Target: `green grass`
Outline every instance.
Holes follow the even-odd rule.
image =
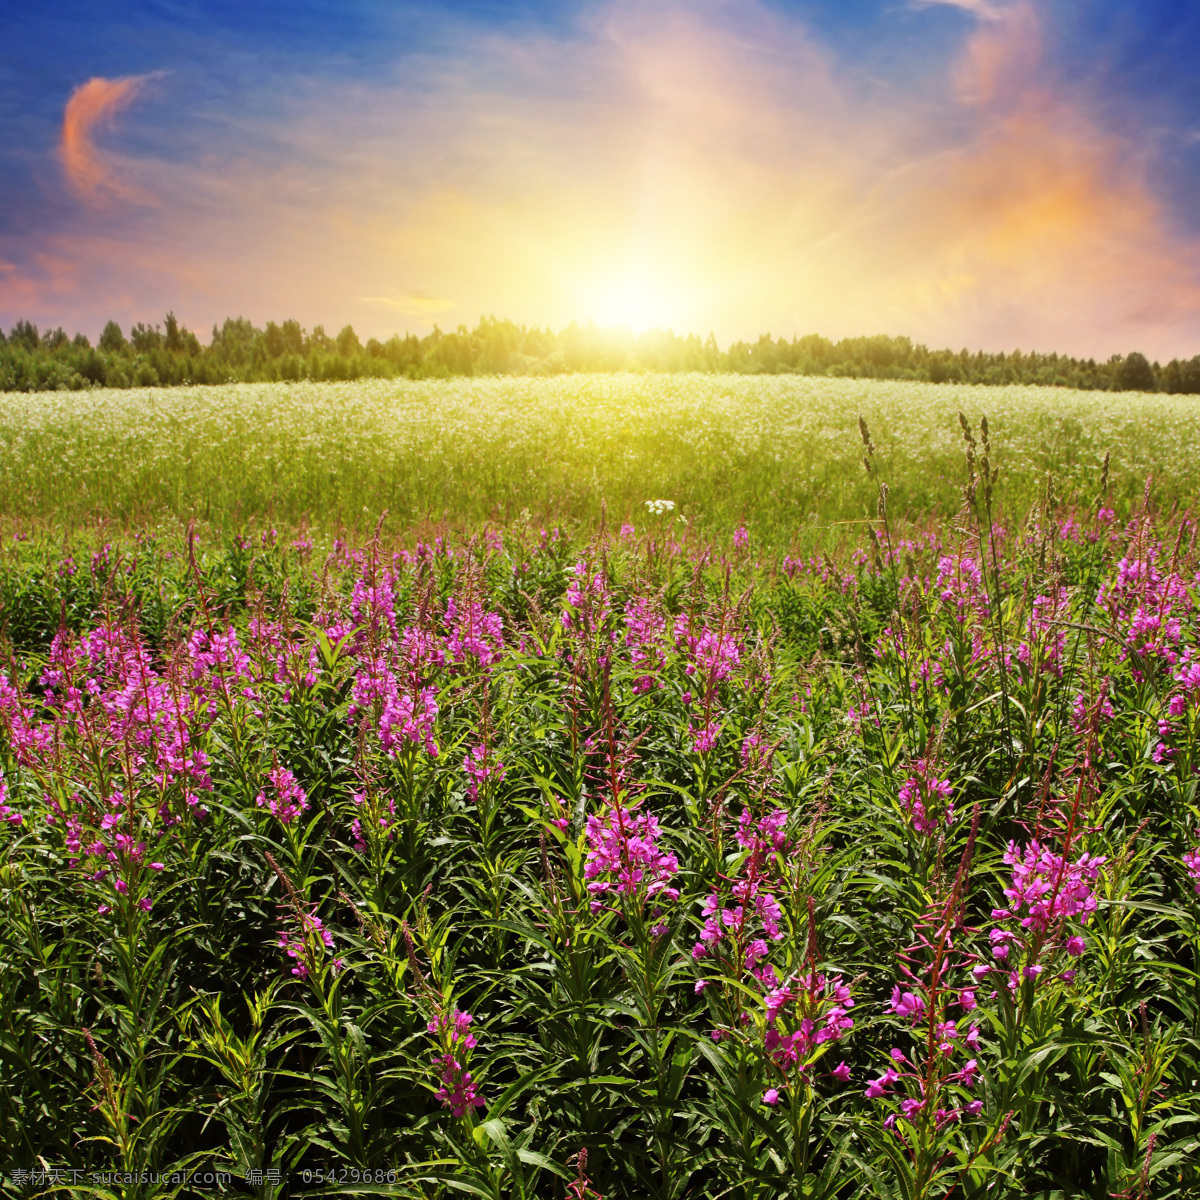
[[[594,521],[604,501],[613,521],[642,513],[647,498],[672,498],[700,528],[725,530],[745,518],[759,544],[785,545],[808,525],[861,518],[874,511],[874,485],[863,476],[857,420],[860,411],[870,423],[894,515],[918,518],[957,511],[964,467],[957,411],[989,418],[1002,481],[998,491],[1008,511],[1024,511],[1044,489],[1047,472],[1063,497],[1082,486],[1089,496],[1105,451],[1112,451],[1114,496],[1128,500],[1140,495],[1149,472],[1160,504],[1193,502],[1199,477],[1188,448],[1200,442],[1200,397],[1090,392],[1031,387],[988,388],[824,378],[607,375],[542,380],[501,378],[326,384],[273,384],[5,396],[0,407],[0,512],[11,518],[78,524],[103,519],[127,526],[172,515],[232,525],[252,516],[328,528],[366,526],[385,508],[399,527],[519,520]]]

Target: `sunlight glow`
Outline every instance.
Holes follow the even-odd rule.
[[[643,265],[628,268],[601,281],[593,288],[582,289],[583,311],[601,327],[626,327],[636,334],[655,328],[665,328],[678,318],[678,299],[669,295],[657,274]]]

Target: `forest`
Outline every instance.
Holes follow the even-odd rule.
[[[162,325],[134,324],[127,335],[115,321],[108,321],[95,346],[83,332],[70,336],[61,328],[43,332],[22,319],[0,336],[0,390],[18,392],[217,384],[228,382],[275,382],[503,375],[532,376],[621,371],[671,373],[794,374],[990,385],[1032,384],[1082,389],[1200,394],[1200,356],[1160,364],[1135,351],[1099,362],[1052,353],[933,350],[906,337],[878,335],[832,340],[814,333],[789,340],[763,333],[755,342],[735,341],[722,351],[715,338],[657,330],[641,333],[573,323],[558,332],[486,316],[471,331],[467,327],[363,341],[349,324],[332,338],[320,324],[308,332],[294,319],[258,327],[242,316],[214,326],[207,346],[169,312]]]

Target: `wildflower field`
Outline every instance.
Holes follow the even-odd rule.
[[[997,393],[1009,438],[1002,474],[997,428],[930,414],[942,390],[910,389],[911,427],[892,385],[871,385],[874,421],[847,420],[828,459],[846,479],[826,496],[793,481],[786,455],[817,427],[832,444],[840,412],[789,414],[776,381],[772,410],[794,430],[771,469],[768,435],[746,451],[767,476],[743,480],[729,389],[767,410],[753,380],[712,383],[708,434],[666,426],[660,456],[680,472],[634,505],[635,464],[650,438],[606,438],[595,487],[513,491],[524,510],[575,496],[563,526],[496,511],[519,461],[534,472],[544,393],[510,459],[489,464],[486,416],[462,399],[453,441],[446,408],[411,420],[476,472],[455,516],[478,521],[417,542],[383,522],[335,538],[248,516],[272,499],[249,480],[241,509],[226,496],[197,530],[98,532],[23,444],[28,481],[7,464],[0,572],[0,1191],[11,1196],[369,1195],[662,1200],[1195,1197],[1200,1195],[1200,614],[1200,561],[1182,441],[1196,412],[1096,410],[1127,457],[1118,472],[1075,430],[1070,456],[1047,441],[1054,426],[1021,391]],[[101,479],[82,446],[170,443],[166,423],[125,431],[86,394],[71,395],[55,434],[79,449],[80,490]],[[313,390],[246,389],[249,433],[281,455]],[[178,463],[146,459],[168,512],[216,471],[219,438]],[[770,488],[829,520],[870,517],[789,546]],[[116,458],[97,511],[124,521],[137,470]],[[319,493],[277,493],[281,513],[298,520]],[[175,411],[217,403],[200,389],[166,394]],[[1055,484],[1016,476],[1054,453]],[[311,403],[316,436],[342,418]],[[294,404],[269,425],[265,405],[273,395]],[[445,399],[476,384],[403,392]],[[1154,484],[1129,480],[1157,453]],[[579,417],[578,462],[596,429]]]
[[[1112,452],[1114,501],[1133,505],[1152,472],[1158,504],[1192,503],[1198,494],[1194,447],[1200,443],[1200,397],[1185,395],[1097,392],[1029,386],[978,387],[813,377],[615,374],[541,379],[498,377],[415,382],[367,380],[344,384],[308,383],[8,394],[0,398],[0,515],[75,527],[103,520],[126,526],[193,517],[231,529],[243,521],[342,523],[352,540],[363,540],[385,509],[395,529],[448,524],[470,531],[489,521],[512,524],[527,511],[538,524],[596,523],[603,503],[616,521],[635,520],[645,499],[667,495],[700,527],[722,533],[745,520],[761,545],[784,552],[800,529],[874,515],[876,495],[859,462],[857,418],[869,421],[896,517],[945,519],[957,512],[964,475],[956,412],[989,415],[1006,509],[1022,515],[1044,492],[1048,472],[1062,497],[1093,487],[1101,458]]]

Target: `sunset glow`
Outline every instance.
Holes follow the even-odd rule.
[[[171,19],[134,3],[120,35],[80,6],[53,66],[39,60],[52,40],[40,17],[0,18],[24,112],[5,114],[0,188],[0,324],[23,318],[97,334],[105,321],[157,321],[168,308],[201,333],[228,315],[356,328],[363,336],[472,324],[484,313],[559,329],[571,321],[736,337],[894,333],[948,347],[1035,348],[1103,357],[1137,347],[1163,358],[1200,349],[1200,230],[1193,196],[1200,177],[1200,99],[1173,50],[1200,33],[1194,8],[1161,3],[1142,7],[1135,32],[1111,3],[1076,7],[1052,0],[967,0],[845,7],[743,0],[685,5],[612,2],[532,6],[515,15],[486,7],[350,5],[336,29],[306,10],[274,24],[246,14]]]

